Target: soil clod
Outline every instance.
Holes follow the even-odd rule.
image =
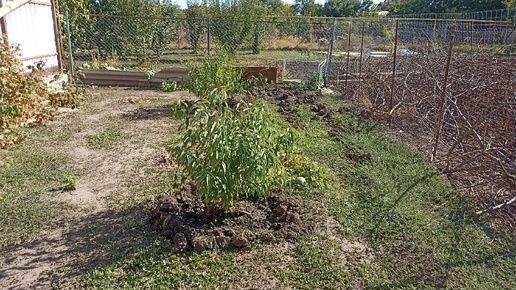
[[[300,216],[296,209],[305,208],[301,201],[287,194],[284,190],[278,189],[273,190],[265,200],[254,199],[244,200],[239,203],[238,207],[232,208],[229,212],[218,210],[212,212],[215,218],[215,222],[209,219],[201,198],[196,194],[191,184],[176,186],[180,189],[159,199],[157,207],[150,211],[150,225],[166,239],[171,240],[171,253],[178,253],[186,251],[190,248],[199,253],[216,247],[223,248],[233,247],[239,249],[248,249],[258,236],[263,242],[270,243],[286,239],[292,241],[297,241],[299,237],[309,235],[312,229],[309,223],[301,221]]]

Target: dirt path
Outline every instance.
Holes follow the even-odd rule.
[[[16,250],[0,258],[0,289],[47,289],[57,285],[72,287],[68,283],[76,280],[80,273],[95,263],[109,261],[114,247],[110,248],[110,244],[122,244],[131,240],[131,230],[123,227],[136,215],[141,215],[143,211],[115,211],[111,208],[125,200],[135,182],[146,177],[145,165],[155,165],[167,159],[166,147],[164,142],[173,138],[177,127],[176,123],[169,118],[173,102],[179,98],[193,98],[185,92],[161,93],[156,91],[134,90],[120,88],[114,89],[91,90],[89,103],[78,111],[62,113],[49,126],[53,132],[72,131],[70,138],[45,149],[68,154],[71,167],[75,169],[78,185],[77,190],[64,192],[56,197],[59,201],[64,201],[71,205],[72,209],[61,213],[60,226],[54,230],[42,233],[33,241],[18,245]],[[26,142],[37,142],[37,140],[29,140]]]

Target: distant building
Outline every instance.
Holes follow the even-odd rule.
[[[376,13],[378,14],[378,15],[382,17],[386,17],[389,13],[389,11],[380,11]]]

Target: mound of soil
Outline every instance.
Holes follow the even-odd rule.
[[[346,108],[342,108],[335,110],[324,104],[318,101],[322,98],[322,92],[309,89],[282,87],[276,87],[269,91],[251,91],[251,94],[257,98],[265,98],[269,103],[275,104],[279,107],[278,111],[283,114],[288,122],[292,124],[292,126],[298,129],[303,129],[303,124],[295,120],[298,114],[298,110],[294,107],[299,106],[303,106],[310,112],[312,112],[323,118],[332,129],[330,132],[330,136],[335,136],[340,131],[346,132],[354,129],[353,128],[340,125],[332,121],[332,115],[337,114],[343,114],[347,112]]]
[[[213,215],[207,215],[205,208],[201,199],[198,195],[194,184],[180,185],[177,191],[160,199],[157,206],[151,212],[150,222],[153,229],[158,232],[166,239],[170,240],[172,246],[171,251],[175,253],[192,250],[199,252],[212,249],[216,247],[223,248],[236,248],[249,249],[253,243],[269,243],[284,240],[295,242],[301,237],[309,235],[312,231],[310,214],[306,212],[304,203],[289,195],[283,190],[277,189],[272,191],[264,201],[250,199],[238,202],[236,206],[227,212],[218,209]]]
[[[212,215],[207,215],[205,207],[201,199],[198,195],[194,184],[178,185],[179,189],[171,195],[163,196],[156,207],[151,213],[151,224],[153,229],[171,242],[173,253],[182,252],[191,249],[200,252],[216,247],[223,248],[250,248],[253,243],[268,243],[285,240],[295,242],[301,237],[311,234],[313,221],[318,220],[314,210],[307,202],[289,195],[283,190],[279,189],[272,191],[264,201],[250,200],[240,201],[230,212],[217,211]],[[332,121],[332,114],[345,114],[347,109],[343,108],[336,110],[320,102],[322,96],[321,92],[300,88],[276,87],[268,91],[253,90],[237,99],[228,99],[228,104],[232,107],[242,101],[250,102],[249,96],[256,98],[262,98],[278,106],[278,110],[295,128],[302,128],[303,124],[296,121],[298,114],[297,106],[304,106],[308,111],[318,114],[332,129],[330,135],[340,132],[354,130],[352,126],[343,126]],[[343,153],[344,158],[356,162],[362,162],[371,160],[371,155],[367,153],[356,152],[351,149]]]

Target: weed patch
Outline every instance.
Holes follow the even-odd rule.
[[[20,128],[37,125],[41,125],[52,119],[56,107],[60,106],[77,107],[79,103],[79,95],[85,93],[83,89],[75,88],[71,88],[59,93],[51,93],[42,79],[35,74],[41,69],[40,64],[32,68],[32,72],[28,73],[25,71],[19,58],[19,47],[15,46],[11,47],[0,41],[0,148],[7,148],[24,140],[25,136]]]
[[[277,269],[273,271],[274,275],[279,278],[283,287],[292,287],[298,289],[340,289],[349,287],[351,280],[343,267],[327,255],[335,250],[329,245],[321,243],[317,243],[306,241],[302,241],[293,250],[288,253],[295,258],[289,265],[288,270]]]
[[[173,289],[189,287],[198,288],[219,288],[229,284],[234,280],[238,280],[239,268],[234,263],[234,256],[230,253],[218,251],[211,251],[200,254],[193,252],[183,256],[168,254],[169,244],[159,239],[151,233],[147,233],[148,237],[138,245],[133,245],[130,250],[131,255],[115,257],[115,262],[109,265],[99,265],[79,282],[80,287],[109,288],[125,287],[130,288],[144,288],[148,289],[161,288]]]
[[[0,213],[0,253],[9,250],[17,243],[29,240],[42,229],[47,229],[54,226],[54,218],[57,214],[57,210],[65,207],[63,203],[55,202],[47,197],[52,195],[52,191],[59,188],[60,182],[64,174],[68,173],[65,167],[66,157],[58,154],[45,152],[36,147],[25,145],[19,145],[8,151],[0,151],[0,182],[1,186]]]
[[[107,148],[111,147],[118,142],[124,139],[128,139],[134,136],[132,134],[120,132],[112,128],[107,129],[94,135],[87,135],[86,137],[88,140],[90,145],[94,147],[102,147]]]

